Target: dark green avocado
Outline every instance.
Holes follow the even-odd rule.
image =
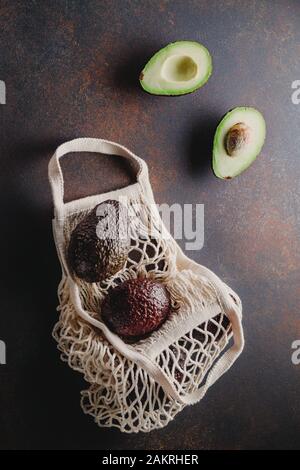
[[[96,206],[76,227],[71,235],[67,253],[68,263],[74,275],[83,280],[89,283],[99,282],[111,276],[122,269],[127,260],[130,247],[130,239],[127,233],[127,212],[125,207],[116,200],[108,200]]]
[[[103,302],[101,310],[101,315],[103,320],[109,327],[113,331],[119,335],[126,338],[137,339],[146,335],[157,329],[166,319],[170,312],[170,297],[168,292],[163,284],[147,279],[140,278],[128,280],[116,287],[112,289]]]

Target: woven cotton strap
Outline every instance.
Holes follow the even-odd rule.
[[[72,302],[74,305],[79,316],[92,325],[102,331],[110,343],[122,354],[128,359],[133,361],[146,370],[151,377],[162,386],[165,392],[173,398],[184,405],[193,404],[199,401],[205,394],[209,387],[215,383],[233,364],[242,351],[244,344],[243,333],[241,323],[241,312],[230,297],[225,285],[221,280],[214,286],[223,311],[228,317],[231,322],[234,338],[234,344],[216,363],[212,368],[207,376],[205,384],[197,390],[185,396],[180,395],[176,389],[173,383],[156,363],[146,356],[127,345],[116,335],[109,330],[104,323],[92,317],[90,313],[83,309],[81,304],[78,286],[70,279],[70,290]]]
[[[49,163],[48,171],[55,211],[55,215],[58,219],[62,219],[64,216],[64,179],[60,163],[60,159],[66,154],[74,152],[90,152],[95,153],[122,156],[137,163],[139,168],[137,175],[137,180],[143,187],[148,178],[148,172],[146,163],[123,146],[106,140],[91,138],[79,138],[66,142],[58,147],[51,159]]]
[[[166,393],[182,404],[194,404],[203,397],[210,386],[231,367],[243,349],[244,341],[241,323],[241,306],[235,303],[230,294],[230,290],[214,273],[192,261],[184,255],[178,246],[177,261],[182,268],[191,266],[210,281],[215,290],[220,306],[231,322],[234,340],[234,345],[217,361],[208,374],[204,385],[189,395],[181,396],[176,389],[174,384],[156,363],[140,352],[136,351],[133,347],[126,344],[116,335],[109,330],[106,325],[92,316],[90,312],[84,310],[82,306],[78,287],[69,274],[66,266],[65,273],[69,279],[69,283],[71,299],[79,316],[87,322],[102,331],[113,347],[127,358],[146,370],[151,377],[162,386]],[[148,177],[148,171],[146,163],[123,146],[115,143],[103,140],[90,138],[80,138],[65,143],[58,147],[49,164],[49,178],[51,186],[55,210],[55,219],[61,222],[64,218],[64,180],[59,160],[64,155],[71,152],[94,152],[121,156],[132,160],[138,163],[139,170],[137,174],[137,180],[147,197],[149,204],[153,204],[154,200]],[[63,240],[56,240],[58,247]]]

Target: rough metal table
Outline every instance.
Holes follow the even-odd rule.
[[[300,338],[299,302],[299,191],[300,107],[291,102],[291,83],[299,78],[300,34],[300,3],[296,1],[69,1],[27,2],[2,0],[0,4],[0,79],[6,82],[7,104],[0,106],[1,124],[1,296],[0,338],[7,343],[7,365],[0,367],[0,448],[115,449],[134,448],[191,449],[300,448],[300,367],[291,363],[291,342]],[[46,170],[49,158],[59,142],[79,136],[103,137],[123,143],[147,160],[157,203],[205,203],[205,246],[201,251],[189,253],[195,260],[213,269],[239,293],[243,301],[246,342],[245,352],[231,371],[217,383],[200,404],[186,409],[166,429],[147,435],[123,435],[116,430],[98,429],[91,419],[83,415],[79,406],[79,390],[84,386],[83,379],[60,361],[51,333],[56,317],[56,290],[60,275],[50,224],[52,209]],[[191,95],[174,98],[155,97],[142,92],[137,81],[138,73],[151,54],[167,43],[179,39],[195,39],[206,45],[213,56],[214,73],[205,87]],[[211,143],[217,122],[227,110],[243,103],[258,107],[265,116],[268,128],[267,140],[262,154],[247,172],[231,182],[217,180],[210,169]],[[73,182],[67,186],[67,197],[80,196],[83,189],[93,191],[126,184],[123,167],[106,162],[102,178],[97,175],[98,160],[90,157],[90,171],[82,164],[68,163],[65,168]]]

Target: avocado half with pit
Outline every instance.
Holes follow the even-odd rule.
[[[198,89],[206,83],[212,72],[212,60],[210,54],[206,48],[198,42],[188,41],[180,41],[170,44],[158,51],[147,63],[140,75],[140,83],[143,89],[151,94],[160,95],[180,95],[190,93]]]
[[[216,176],[222,179],[232,179],[240,174],[249,167],[260,153],[264,143],[266,134],[266,126],[265,121],[261,113],[253,107],[237,107],[226,114],[217,127],[213,144],[213,170]]]

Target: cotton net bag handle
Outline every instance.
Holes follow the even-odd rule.
[[[106,140],[91,138],[79,138],[64,143],[57,148],[49,163],[49,179],[52,191],[52,194],[56,218],[60,219],[64,217],[65,212],[64,195],[64,179],[60,163],[60,159],[66,154],[76,152],[86,152],[120,156],[137,163],[138,167],[137,177],[137,181],[144,187],[148,177],[148,171],[146,163],[123,146]]]
[[[197,264],[186,257],[178,246],[178,262],[182,268],[188,268],[190,264],[199,271],[199,275],[205,275],[212,284],[216,292],[220,306],[231,321],[234,338],[234,345],[227,351],[222,356],[211,369],[206,378],[205,384],[195,391],[185,396],[179,394],[173,383],[159,366],[149,358],[129,345],[127,345],[102,322],[94,318],[91,313],[82,308],[78,286],[68,272],[68,268],[63,261],[65,270],[68,276],[71,300],[79,316],[90,324],[99,329],[116,350],[147,371],[152,378],[161,385],[165,392],[177,401],[185,405],[196,403],[203,397],[210,386],[230,368],[242,351],[244,343],[241,321],[241,307],[232,300],[229,289],[216,275],[206,268]],[[154,198],[148,176],[148,169],[146,163],[123,146],[106,140],[90,138],[80,138],[65,143],[58,147],[49,164],[49,180],[51,185],[56,219],[59,224],[63,222],[65,213],[64,194],[64,180],[59,160],[68,153],[75,152],[89,152],[121,156],[138,163],[137,180],[148,197],[148,202],[153,204]]]

